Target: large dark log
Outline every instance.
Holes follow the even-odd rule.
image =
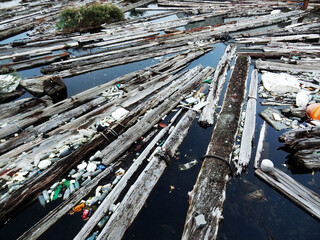
[[[243,56],[239,56],[236,61],[232,75],[229,81],[222,109],[218,118],[209,144],[195,185],[189,197],[189,207],[183,232],[182,239],[216,239],[217,233],[218,225],[222,217],[222,209],[225,198],[226,190],[226,184],[229,179],[229,175],[231,174],[229,165],[234,141],[237,130],[241,112],[241,107],[243,103],[244,99],[246,84],[250,62],[248,57]],[[196,223],[196,217],[204,217],[205,223]]]
[[[293,130],[283,133],[279,138],[279,140],[284,142],[289,145],[290,145],[295,141],[301,138],[312,137],[312,136],[316,137],[320,137],[320,127],[310,127],[308,128]]]

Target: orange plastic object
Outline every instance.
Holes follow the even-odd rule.
[[[73,208],[74,213],[75,212],[79,212],[83,210],[82,209],[85,207],[85,203],[82,203],[78,205]]]
[[[314,103],[316,104],[312,104],[307,107],[306,111],[309,117],[315,120],[320,120],[320,103]]]

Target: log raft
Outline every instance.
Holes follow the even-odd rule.
[[[245,90],[249,67],[250,62],[248,57],[239,56],[236,61],[233,72],[229,81],[222,109],[219,115],[208,147],[195,185],[189,197],[189,207],[183,232],[182,239],[217,239],[218,226],[222,216],[222,209],[225,198],[226,184],[230,177],[230,159],[232,152],[232,148],[237,130],[240,117],[241,109],[244,100]],[[197,217],[204,218],[204,220],[198,224]]]

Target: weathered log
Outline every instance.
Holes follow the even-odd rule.
[[[209,66],[191,79],[184,85],[180,86],[178,90],[179,83],[173,83],[169,88],[171,89],[166,89],[165,93],[160,95],[156,96],[148,101],[144,106],[140,106],[144,113],[147,106],[147,110],[155,106],[155,103],[163,101],[163,103],[146,115],[143,119],[139,121],[137,128],[133,128],[127,131],[115,141],[102,151],[102,155],[103,154],[109,157],[103,160],[103,164],[107,165],[121,155],[121,152],[114,150],[119,146],[129,148],[135,140],[136,141],[140,136],[136,134],[138,133],[143,134],[150,130],[154,124],[158,122],[161,118],[163,116],[172,110],[183,99],[183,95],[191,91],[189,90],[194,88],[200,84],[201,80],[209,75],[214,71]],[[157,117],[150,115],[156,115],[160,113],[166,113]]]
[[[53,225],[75,205],[87,195],[91,192],[92,189],[98,185],[99,181],[111,174],[115,168],[120,164],[116,162],[107,168],[96,177],[92,179],[89,183],[82,187],[78,190],[66,200],[59,205],[51,211],[43,218],[34,225],[28,230],[21,235],[18,239],[22,240],[23,239],[36,239],[40,237],[43,233]]]
[[[295,141],[298,139],[308,137],[314,136],[316,137],[320,137],[320,127],[310,127],[308,128],[293,130],[283,133],[279,138],[279,140],[284,142],[289,145],[290,145]]]
[[[0,222],[2,223],[11,216],[16,213],[18,207],[33,201],[38,193],[50,185],[57,178],[68,171],[89,153],[100,146],[115,138],[113,134],[107,129],[103,133],[103,135],[97,135],[88,142],[67,156],[63,158],[54,164],[48,169],[25,183],[24,186],[15,191],[10,197],[2,201],[0,207]],[[160,99],[154,99],[153,104],[148,104],[147,108],[136,107],[136,109],[132,110],[128,116],[112,126],[113,130],[119,134],[123,133],[125,128],[131,127],[135,122],[137,118],[143,114],[149,109],[158,105],[162,101],[164,102],[161,104],[141,120],[132,128],[128,129],[132,132],[133,138],[138,138],[150,128],[154,124],[159,121],[162,117],[173,109],[183,98],[183,94],[189,92],[199,84],[201,79],[193,79],[193,81],[186,84],[176,93],[170,96],[174,99],[168,99],[164,101]],[[122,152],[119,151],[111,156],[115,157],[120,156],[127,148],[127,144],[122,147]],[[109,155],[108,158],[103,161],[108,163],[107,164],[114,160]],[[137,137],[136,130],[132,131],[132,129],[141,129],[141,134]],[[142,124],[144,126],[148,123],[146,128],[141,128]],[[207,72],[213,71],[208,68]],[[17,199],[19,200],[12,201],[12,199]],[[103,150],[103,154],[107,153]],[[110,150],[110,144],[108,148]]]
[[[319,139],[317,144],[316,149],[305,149],[297,151],[294,155],[293,158],[297,161],[298,165],[301,165],[308,169],[312,170],[316,169],[320,169],[320,156]]]
[[[295,151],[297,151],[307,149],[311,149],[320,148],[320,137],[306,137],[308,138],[304,138],[298,139],[291,144],[290,147],[292,149]]]
[[[284,72],[288,71],[296,73],[299,72],[315,72],[320,73],[320,71],[317,67],[306,65],[299,65],[293,64],[279,63],[268,61],[264,61],[260,59],[258,61],[257,59],[255,66],[259,69],[277,71],[284,71]]]
[[[57,61],[64,59],[69,58],[70,54],[68,53],[63,53],[55,55],[42,57],[40,58],[29,60],[16,63],[15,62],[8,64],[0,65],[0,69],[2,69],[2,71],[9,72],[23,70],[41,66],[50,64]]]
[[[260,131],[258,143],[256,153],[254,164],[254,168],[257,169],[259,167],[259,163],[261,158],[262,153],[264,150],[264,142],[267,131],[267,125],[265,121],[263,123]]]
[[[123,190],[128,184],[131,177],[135,174],[138,169],[147,158],[150,154],[151,150],[155,147],[159,140],[161,140],[164,136],[169,130],[172,124],[162,129],[156,136],[148,145],[130,167],[113,190],[109,193],[105,200],[101,203],[99,207],[88,221],[78,233],[74,239],[75,240],[86,239],[90,233],[102,218],[103,216],[107,214],[111,204],[115,202],[118,197]],[[175,116],[179,116],[180,112],[175,115]]]
[[[61,77],[57,76],[41,76],[43,77],[34,78],[24,79],[20,81],[20,86],[21,86],[31,93],[37,96],[41,96],[46,95],[53,97],[59,95],[64,95],[66,98],[66,87]]]
[[[251,77],[247,103],[245,121],[242,134],[240,150],[238,164],[237,174],[241,174],[243,170],[243,168],[247,167],[250,161],[254,135],[256,122],[256,111],[257,95],[258,77],[258,73],[256,69],[255,68],[252,72]]]
[[[243,38],[235,39],[235,42],[244,44],[245,43],[251,43],[258,44],[271,42],[284,41],[300,41],[311,40],[315,40],[320,38],[320,35],[318,34],[307,34],[303,35],[295,35],[279,37],[269,37],[251,38]]]
[[[26,24],[25,24],[21,26],[14,28],[2,31],[0,31],[0,40],[2,40],[10,37],[21,33],[31,29],[34,27],[35,23],[28,23]]]
[[[280,170],[276,168],[273,169],[272,174],[263,172],[261,169],[256,169],[255,172],[258,176],[274,188],[275,188],[279,191],[285,196],[307,212],[316,218],[320,220],[320,196],[316,193],[307,188],[299,183],[289,176]]]
[[[0,103],[5,103],[11,101],[20,97],[25,93],[25,91],[18,89],[14,91],[9,93],[0,93]]]
[[[182,239],[216,239],[217,235],[218,225],[221,219],[222,208],[226,192],[226,184],[229,179],[230,170],[229,165],[233,145],[236,135],[245,93],[245,89],[250,62],[248,57],[239,56],[236,61],[234,69],[228,84],[227,90],[221,111],[212,134],[211,140],[209,144],[195,185],[189,197],[189,207],[183,232]],[[195,217],[202,216],[206,221],[205,225],[197,225]]]
[[[98,236],[97,240],[108,239],[121,239],[127,229],[133,221],[141,209],[153,188],[163,173],[167,165],[162,156],[163,154],[171,159],[188,132],[188,130],[196,115],[194,111],[189,110],[179,122],[162,147],[160,153],[155,153],[151,158],[149,163],[140,175],[136,181],[130,188],[117,209],[111,216],[109,220]]]
[[[214,125],[213,124],[214,120],[214,116],[215,110],[219,100],[221,92],[223,88],[231,62],[235,54],[236,48],[235,46],[229,45],[228,45],[225,50],[224,54],[221,58],[218,64],[216,69],[210,86],[210,90],[206,101],[210,103],[204,107],[201,114],[199,119],[199,123],[204,126]]]

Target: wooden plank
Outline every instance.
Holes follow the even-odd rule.
[[[218,118],[199,173],[196,183],[189,197],[189,207],[183,232],[182,239],[217,239],[218,225],[222,217],[222,209],[225,198],[226,190],[226,183],[228,182],[230,173],[229,164],[233,145],[236,135],[241,112],[241,107],[243,103],[250,61],[247,57],[239,56],[236,61],[231,77],[229,81],[222,109]],[[197,227],[195,217],[203,214],[206,224]]]
[[[255,174],[266,182],[274,188],[281,192],[283,195],[296,204],[314,217],[320,220],[320,196],[316,193],[312,191],[296,181],[292,178],[280,170],[276,168],[273,169],[272,174],[263,172],[261,169],[256,169]]]
[[[258,76],[258,72],[255,68],[252,72],[251,77],[247,103],[245,120],[242,134],[240,150],[238,163],[237,170],[237,174],[241,174],[244,169],[248,166],[250,161],[254,135],[255,131],[256,119],[256,110],[257,98]]]

